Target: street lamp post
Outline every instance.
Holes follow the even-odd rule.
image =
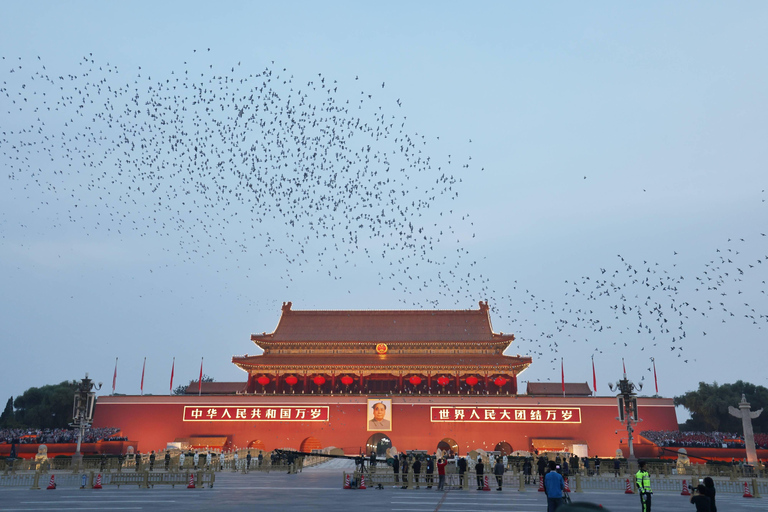
[[[81,444],[85,428],[90,426],[93,416],[93,412],[95,401],[95,393],[93,389],[98,390],[102,388],[102,383],[94,384],[86,372],[85,378],[79,383],[74,396],[73,415],[73,422],[69,425],[78,429],[76,451],[72,458],[73,469],[77,470],[81,467],[83,457],[81,451]]]
[[[637,396],[634,390],[642,390],[642,384],[636,385],[627,379],[626,372],[623,377],[619,382],[608,384],[611,391],[618,391],[617,398],[619,416],[616,419],[626,425],[629,453],[628,462],[633,463],[637,460],[634,454],[633,441],[634,425],[643,420],[638,417]]]

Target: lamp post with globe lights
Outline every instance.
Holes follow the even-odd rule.
[[[73,455],[72,460],[73,469],[77,469],[81,468],[83,456],[80,450],[83,436],[85,428],[90,427],[93,416],[93,411],[95,403],[95,392],[92,390],[100,390],[102,386],[101,382],[95,384],[88,376],[88,372],[79,384],[74,396],[73,415],[73,422],[69,425],[78,429],[76,451]]]
[[[638,417],[637,398],[635,390],[642,391],[642,384],[635,385],[632,381],[628,380],[627,375],[625,370],[622,379],[615,383],[609,383],[609,388],[613,391],[618,391],[617,400],[619,416],[616,419],[626,425],[628,437],[629,456],[628,461],[633,464],[636,460],[633,447],[633,439],[634,425],[643,420]]]

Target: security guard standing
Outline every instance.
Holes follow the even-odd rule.
[[[636,484],[639,490],[642,508],[641,509],[642,512],[651,512],[651,502],[652,492],[650,484],[650,476],[646,468],[646,461],[639,461],[639,469],[636,475]]]

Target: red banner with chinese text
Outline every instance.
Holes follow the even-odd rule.
[[[309,421],[322,422],[329,421],[330,417],[329,406],[300,407],[296,406],[251,406],[247,407],[237,406],[220,406],[184,406],[183,421]]]
[[[431,408],[431,422],[477,422],[500,423],[581,423],[581,417],[580,408],[527,408],[523,407],[505,408],[471,407],[436,407]]]

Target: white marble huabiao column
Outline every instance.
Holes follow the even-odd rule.
[[[747,402],[744,394],[742,394],[742,399],[737,409],[729,405],[729,413],[733,416],[742,419],[745,443],[747,455],[747,463],[751,465],[756,465],[758,461],[757,457],[752,424],[752,419],[759,417],[763,409],[754,412],[750,411],[750,404]]]

